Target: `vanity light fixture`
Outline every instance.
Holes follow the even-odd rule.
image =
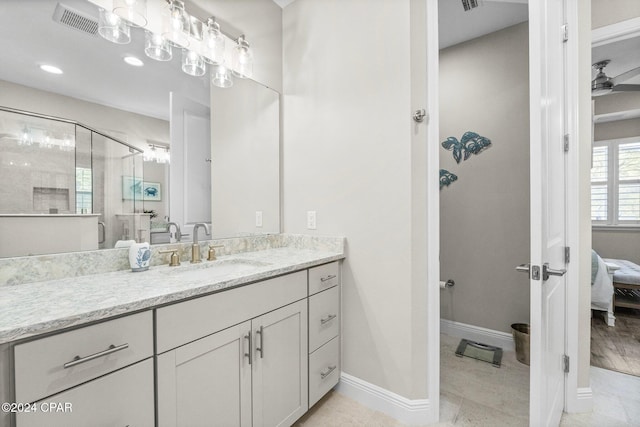
[[[63,71],[59,68],[52,65],[45,64],[41,64],[43,65],[40,65],[40,69],[46,72],[53,74],[63,74]]]
[[[232,66],[234,76],[241,78],[247,78],[252,76],[253,72],[253,54],[249,44],[246,40],[244,34],[238,37],[236,46],[233,53],[233,62]]]
[[[163,37],[176,46],[184,47],[184,48],[188,47],[190,43],[189,36],[189,21],[190,23],[189,15],[185,12],[184,2],[180,0],[168,0],[168,4],[163,13]]]
[[[197,77],[203,76],[206,71],[206,67],[205,62],[202,56],[195,52],[184,48],[182,58],[182,71],[189,75]]]
[[[172,59],[172,49],[171,45],[163,36],[159,34],[155,34],[149,31],[145,31],[145,54],[150,58],[159,61],[168,61]]]
[[[123,58],[124,62],[132,66],[139,67],[141,67],[145,64],[139,58],[132,56],[127,56]]]
[[[139,27],[143,27],[147,25],[147,0],[113,0],[113,13],[125,20],[131,25]]]
[[[170,163],[170,158],[169,147],[167,146],[152,144],[148,144],[149,149],[145,150],[143,154],[143,160],[147,162],[155,162],[161,164]]]
[[[165,0],[166,6],[162,6],[163,0],[113,0],[111,11],[100,8],[98,32],[104,39],[120,44],[125,44],[131,42],[131,27],[145,28],[145,44],[144,51],[146,56],[158,61],[170,61],[172,57],[172,50],[176,47],[183,49],[182,62],[182,70],[187,74],[198,77],[205,75],[207,64],[211,65],[211,83],[225,89],[233,85],[232,74],[240,78],[248,78],[253,76],[253,52],[244,34],[236,39],[223,32],[219,24],[214,17],[210,17],[204,22],[186,12],[184,0]],[[225,47],[227,38],[237,44],[229,49]],[[126,59],[129,64],[142,67],[142,62],[136,58],[133,63]]]

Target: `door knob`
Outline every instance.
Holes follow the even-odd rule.
[[[544,265],[543,263],[543,280],[548,280],[550,276],[564,276],[566,272],[566,269],[562,269],[556,270],[549,268],[549,264],[545,263]]]
[[[531,273],[530,275],[531,279],[536,280],[540,280],[540,267],[536,265],[532,266],[528,263],[524,264],[521,264],[516,267],[516,271],[521,272],[527,273],[528,277],[530,272]]]

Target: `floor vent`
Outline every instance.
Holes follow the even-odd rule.
[[[75,10],[65,5],[58,3],[53,15],[53,20],[66,26],[97,37],[98,31],[98,22],[92,17]]]
[[[503,351],[501,347],[496,347],[472,341],[466,339],[462,339],[455,353],[459,357],[468,357],[483,361],[490,363],[495,367],[500,367],[502,358]]]

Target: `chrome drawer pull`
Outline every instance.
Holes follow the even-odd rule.
[[[329,276],[321,278],[321,282],[325,282],[336,278],[338,276],[334,275],[329,275]]]
[[[332,320],[336,318],[338,316],[335,314],[330,314],[332,315],[327,315],[327,317],[325,318],[321,318],[320,322],[321,322],[322,326],[323,325]]]
[[[257,347],[257,343],[256,346],[256,351],[260,352],[260,358],[263,358],[264,356],[264,343],[263,326],[259,326],[261,327],[257,330],[256,331],[256,335],[260,335],[260,347]]]
[[[128,342],[119,346],[111,345],[105,350],[85,357],[80,357],[79,355],[75,356],[73,360],[64,364],[62,368],[69,368],[85,362],[111,354],[125,349],[129,347]]]
[[[250,330],[244,337],[244,339],[248,340],[248,347],[249,351],[245,353],[244,354],[245,357],[248,357],[248,364],[251,365],[252,363],[252,335]]]
[[[337,366],[335,365],[327,367],[327,370],[320,373],[321,379],[323,379],[329,375],[335,370]]]

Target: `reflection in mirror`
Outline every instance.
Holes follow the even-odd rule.
[[[5,57],[13,59],[0,66],[0,106],[62,118],[81,123],[147,152],[150,144],[171,151],[171,162],[180,155],[172,145],[169,100],[172,93],[206,106],[210,104],[209,75],[194,77],[183,74],[181,67],[181,55],[177,51],[172,60],[165,62],[152,61],[144,56],[144,29],[131,28],[131,44],[121,45],[111,43],[92,33],[67,25],[59,19],[60,4],[47,0],[3,0],[0,18],[0,47]],[[76,187],[69,190],[70,198],[74,194],[77,212],[88,216],[95,212],[95,244],[100,248],[113,248],[119,240],[132,239],[163,243],[176,240],[168,234],[168,222],[175,220],[169,206],[171,181],[177,174],[169,174],[171,166],[151,160],[142,162],[136,155],[135,167],[139,174],[144,166],[143,186],[148,184],[149,193],[143,194],[144,205],[137,203],[132,209],[130,200],[124,197],[124,179],[135,175],[127,171],[109,170],[107,163],[125,155],[116,151],[99,152],[98,140],[91,141],[91,132],[76,126],[75,144]],[[261,209],[265,219],[278,218],[273,224],[279,224],[279,183],[275,187],[259,194],[274,194],[274,211],[263,202],[249,203],[251,211],[231,215],[251,219],[247,224],[230,226],[218,221],[219,235],[230,236],[236,233],[279,232],[279,225],[255,227],[255,212]],[[223,163],[227,168],[241,170],[247,164],[254,163],[253,177],[259,177],[260,183],[275,182],[269,177],[278,175],[278,156],[257,163],[250,159],[253,153],[245,150],[243,155],[231,156]],[[85,0],[66,0],[62,6],[90,20],[98,22],[98,7]],[[18,193],[19,186],[13,187],[6,185],[2,188],[4,198],[28,200],[33,204],[33,190]],[[262,139],[264,144],[271,144],[277,151],[279,146],[279,118],[274,116],[272,125],[276,132],[271,140]],[[122,60],[128,55],[137,55],[145,64],[141,67],[132,67]],[[64,73],[55,75],[43,72],[40,66],[45,64],[57,65]],[[214,184],[214,188],[237,182],[238,176],[229,176]],[[213,211],[237,205],[229,199],[219,204],[213,203]],[[235,112],[233,93],[225,94],[224,100]],[[40,240],[51,233],[44,232],[31,239],[32,243]],[[80,239],[73,230],[66,235],[66,240]],[[243,204],[254,193],[245,190]],[[265,88],[245,79],[242,84]],[[248,118],[244,125],[251,128],[254,118]],[[229,138],[227,148],[233,150],[233,144]],[[230,161],[241,162],[234,168]],[[200,142],[210,146],[209,139]],[[190,184],[184,182],[181,192]],[[2,161],[8,160],[3,150]],[[18,256],[17,252],[2,256]]]
[[[279,199],[279,93],[250,80],[237,79],[232,91],[212,87],[211,107],[212,113],[212,215],[214,236],[219,238],[256,233],[278,233],[280,228]]]
[[[0,108],[0,148],[4,165],[0,172],[0,180],[7,184],[0,199],[0,233],[3,237],[0,252],[1,257],[98,249],[99,245],[113,247],[120,237],[126,240],[130,238],[130,231],[136,240],[143,241],[145,229],[140,220],[129,225],[136,216],[137,207],[142,205],[141,197],[133,192],[131,198],[123,197],[119,190],[104,183],[130,176],[132,182],[142,181],[142,152],[77,123]],[[118,235],[116,230],[121,227],[127,233]]]

